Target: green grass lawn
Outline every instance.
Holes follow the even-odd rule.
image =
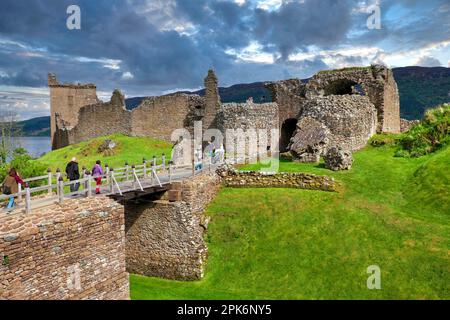
[[[37,161],[44,163],[53,170],[59,168],[64,171],[67,163],[75,156],[78,160],[80,167],[85,166],[90,170],[94,165],[97,160],[101,160],[103,165],[107,164],[113,168],[124,167],[126,161],[130,166],[134,164],[138,165],[142,164],[144,156],[147,160],[151,160],[153,156],[161,157],[164,152],[168,161],[170,159],[171,149],[172,145],[170,143],[146,137],[131,137],[121,134],[115,134],[107,137],[102,137],[94,139],[74,145],[69,146],[49,153],[38,159]],[[114,153],[110,155],[106,154],[102,154],[98,152],[98,147],[102,144],[105,139],[111,139],[117,143]]]
[[[290,189],[240,189],[224,188],[207,209],[212,218],[207,237],[209,256],[205,278],[197,282],[179,282],[131,275],[131,294],[133,299],[450,299],[450,226],[450,148],[421,158],[394,158],[394,148],[385,146],[377,148],[369,147],[355,154],[355,163],[352,171],[332,172],[319,165],[282,162],[280,171],[291,172],[299,171],[333,176],[343,184],[342,192],[335,193]],[[370,264],[381,267],[381,290],[370,290],[366,288],[367,268]],[[257,164],[245,169],[257,169]]]

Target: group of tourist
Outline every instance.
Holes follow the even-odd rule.
[[[218,148],[212,139],[211,139],[203,152],[201,145],[194,151],[195,167],[196,170],[201,170],[203,165],[202,163],[203,158],[209,159],[212,164],[223,162],[225,153],[222,143]],[[16,195],[19,191],[19,185],[26,186],[26,185],[15,168],[11,168],[3,182],[2,187],[2,194],[10,196],[7,206],[5,210],[10,211],[14,208]],[[67,165],[65,171],[67,177],[71,183],[70,186],[70,192],[73,194],[79,191],[80,183],[79,181],[81,176],[77,160],[74,156]],[[96,163],[92,169],[92,175],[96,183],[96,187],[95,194],[101,194],[100,189],[102,182],[102,177],[104,173],[100,160],[97,160]],[[175,158],[179,157],[176,152],[172,152],[172,161],[177,162]],[[180,141],[175,144],[174,149],[175,151],[176,146]]]
[[[23,181],[18,172],[15,168],[11,168],[3,182],[2,186],[2,193],[9,196],[9,200],[5,210],[9,211],[13,210],[15,203],[15,198],[19,192],[19,185],[26,186],[26,183]],[[70,185],[70,192],[74,193],[78,191],[80,186],[79,180],[81,176],[80,173],[78,163],[75,157],[67,164],[65,171],[68,179],[72,182]],[[94,166],[92,170],[92,175],[96,183],[96,194],[100,194],[100,189],[102,181],[103,171],[100,160],[98,160]]]
[[[80,183],[78,182],[80,178],[79,166],[76,158],[75,157],[66,165],[66,175],[68,179],[72,182],[70,185],[70,192],[73,193],[77,192],[79,189]],[[97,160],[96,163],[92,169],[92,175],[96,183],[96,189],[95,193],[100,195],[100,189],[102,181],[103,171],[100,160]]]

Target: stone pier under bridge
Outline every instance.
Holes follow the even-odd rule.
[[[128,197],[117,200],[106,196],[68,200],[61,204],[55,204],[27,213],[22,212],[0,213],[0,299],[50,300],[109,299],[129,299],[129,284],[128,273],[132,273],[178,280],[194,280],[202,278],[207,256],[207,248],[203,238],[209,221],[204,213],[206,207],[219,190],[220,178],[213,172],[205,172],[189,179],[172,183],[167,189],[150,194],[136,193],[136,197]]]

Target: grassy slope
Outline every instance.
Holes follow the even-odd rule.
[[[160,157],[164,152],[169,159],[171,150],[171,144],[169,143],[149,138],[131,137],[121,134],[115,134],[110,136],[93,139],[82,143],[66,147],[49,153],[37,160],[46,164],[55,171],[57,167],[64,171],[66,165],[74,155],[78,159],[80,166],[85,166],[90,169],[94,165],[96,160],[101,160],[103,164],[107,164],[114,168],[123,167],[127,160],[130,165],[135,164],[141,164],[144,157],[149,160],[154,156]],[[111,139],[117,143],[113,156],[105,156],[97,152],[98,148],[106,138]]]
[[[321,166],[303,164],[281,163],[281,171],[302,171],[335,176],[344,186],[344,191],[340,194],[288,189],[223,189],[207,210],[213,218],[208,233],[209,260],[204,281],[186,283],[131,275],[131,293],[133,299],[376,299],[421,299],[450,298],[448,284],[450,280],[449,267],[450,228],[448,223],[450,160],[450,147],[434,155],[413,159],[393,158],[394,150],[388,147],[368,148],[355,154],[356,161],[352,171],[332,173]],[[382,290],[370,290],[366,289],[367,267],[374,264],[380,265],[382,274]]]

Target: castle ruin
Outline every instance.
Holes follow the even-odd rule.
[[[273,146],[268,138],[267,149],[275,150],[278,146],[281,152],[292,151],[294,157],[299,155],[299,150],[308,150],[312,144],[320,144],[320,155],[332,146],[339,146],[352,151],[362,149],[373,134],[382,132],[396,133],[400,132],[400,110],[398,89],[391,70],[383,66],[374,65],[369,67],[336,70],[319,72],[306,82],[296,79],[266,83],[266,87],[272,92],[272,103],[221,103],[218,91],[218,79],[211,69],[204,81],[206,92],[204,97],[194,94],[177,93],[161,96],[145,98],[138,107],[127,111],[124,97],[117,89],[109,102],[102,102],[97,99],[95,84],[60,85],[53,74],[49,74],[49,82],[51,101],[52,136],[53,150],[93,138],[119,132],[133,136],[144,136],[170,141],[174,130],[184,128],[193,134],[195,121],[202,121],[203,129],[219,129],[223,132],[227,129],[278,129],[280,133],[279,145]],[[304,140],[305,133],[311,131],[310,123],[315,123],[319,131],[312,130],[315,134]]]

